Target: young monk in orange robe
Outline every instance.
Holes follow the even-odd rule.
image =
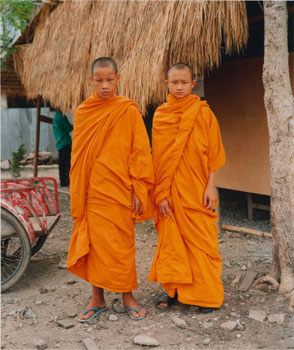
[[[214,172],[225,164],[225,154],[222,143],[218,123],[207,103],[191,93],[196,82],[192,77],[192,71],[186,64],[178,63],[169,70],[166,83],[169,89],[168,100],[156,110],[153,121],[152,140],[152,151],[155,176],[155,223],[158,234],[158,244],[148,280],[161,283],[167,294],[158,300],[157,306],[162,309],[169,307],[176,298],[182,303],[193,305],[197,305],[202,312],[209,312],[223,304],[223,288],[221,280],[221,258],[218,252],[218,244],[217,215],[214,210],[217,204],[214,192]]]
[[[116,64],[111,58],[101,57],[93,62],[91,81],[95,93],[80,105],[75,113],[70,178],[71,212],[74,222],[74,226],[68,254],[67,265],[68,270],[92,284],[92,297],[85,310],[79,316],[79,322],[85,322],[96,317],[107,309],[103,293],[105,289],[115,292],[121,292],[125,308],[131,318],[138,320],[144,318],[147,311],[137,303],[132,294],[137,287],[137,282],[135,260],[135,243],[134,238],[135,218],[139,221],[153,217],[150,202],[150,192],[153,182],[153,168],[148,137],[141,114],[136,104],[127,98],[115,95],[119,77]]]

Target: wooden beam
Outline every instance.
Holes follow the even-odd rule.
[[[40,121],[46,123],[51,124],[53,123],[53,119],[46,116],[40,115]]]
[[[34,164],[34,177],[37,177],[38,173],[38,158],[39,148],[40,130],[40,116],[41,102],[41,98],[42,97],[38,96],[37,101],[37,110],[36,125],[35,144]]]
[[[241,233],[250,234],[258,236],[262,236],[270,238],[272,238],[272,234],[271,233],[253,229],[245,227],[241,227],[232,225],[222,224],[222,229],[229,231]]]

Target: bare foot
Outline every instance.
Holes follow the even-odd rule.
[[[132,292],[128,292],[130,293],[123,293],[122,297],[123,299],[123,305],[126,307],[131,307],[137,309],[139,305],[138,304],[134,297],[133,298]],[[136,318],[141,317],[145,315],[146,313],[146,309],[142,307],[141,308],[139,311],[140,312],[130,311],[130,313]]]
[[[95,308],[100,307],[98,308],[103,308],[107,305],[106,304],[104,297],[104,291],[103,289],[98,287],[92,286],[92,297],[86,307],[86,310],[90,308]],[[88,319],[96,312],[92,311],[89,311],[87,314],[81,313],[79,316],[80,319]]]
[[[166,309],[170,306],[165,302],[160,302],[158,305],[163,308],[167,308]]]
[[[168,309],[169,308],[175,303],[177,299],[177,295],[173,296],[175,297],[170,297],[165,293],[164,293],[155,304],[155,306],[162,310]]]

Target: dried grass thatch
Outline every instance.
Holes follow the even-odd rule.
[[[72,111],[86,98],[91,94],[89,76],[91,61],[100,56],[111,56],[117,61],[120,68],[121,78],[119,93],[136,101],[144,112],[149,103],[161,103],[167,94],[163,81],[169,66],[179,61],[186,62],[192,66],[195,73],[199,74],[220,64],[222,51],[229,53],[240,50],[247,43],[248,29],[245,1],[86,1],[74,0],[61,2],[54,11],[40,19],[35,29],[34,41],[30,44],[21,46],[15,56],[18,71],[29,98],[36,98],[39,94],[53,106],[65,112]]]

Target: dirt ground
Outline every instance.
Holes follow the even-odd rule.
[[[71,235],[72,221],[70,216],[69,197],[60,193],[60,204],[63,217],[45,243],[43,247],[31,260],[26,272],[16,285],[2,295],[2,325],[1,346],[5,349],[33,349],[37,348],[60,349],[85,349],[82,339],[91,338],[96,344],[98,349],[140,349],[141,345],[135,345],[133,340],[137,335],[144,334],[156,339],[160,344],[157,349],[294,349],[294,313],[288,312],[288,301],[276,301],[278,295],[274,293],[270,294],[251,288],[244,292],[237,290],[248,271],[256,271],[259,277],[268,270],[271,258],[271,240],[242,235],[225,231],[221,233],[219,247],[223,262],[223,272],[222,277],[225,290],[225,299],[223,307],[219,310],[207,315],[199,314],[194,307],[177,304],[168,311],[160,311],[154,307],[154,301],[162,292],[159,285],[146,281],[156,245],[157,235],[151,221],[136,225],[137,267],[139,289],[134,293],[140,302],[145,304],[148,314],[146,318],[138,322],[133,321],[125,314],[117,314],[118,319],[112,322],[109,318],[113,313],[110,303],[120,295],[106,291],[106,301],[110,309],[91,324],[81,324],[77,322],[77,315],[85,306],[90,295],[90,286],[63,268]],[[250,309],[264,311],[268,317],[262,323],[248,317]],[[226,321],[235,321],[239,329],[227,330],[220,327]],[[186,328],[179,328],[172,320],[173,315],[186,321]],[[281,323],[270,323],[271,316],[278,313],[285,316]],[[235,287],[230,285],[238,274],[242,275]]]

